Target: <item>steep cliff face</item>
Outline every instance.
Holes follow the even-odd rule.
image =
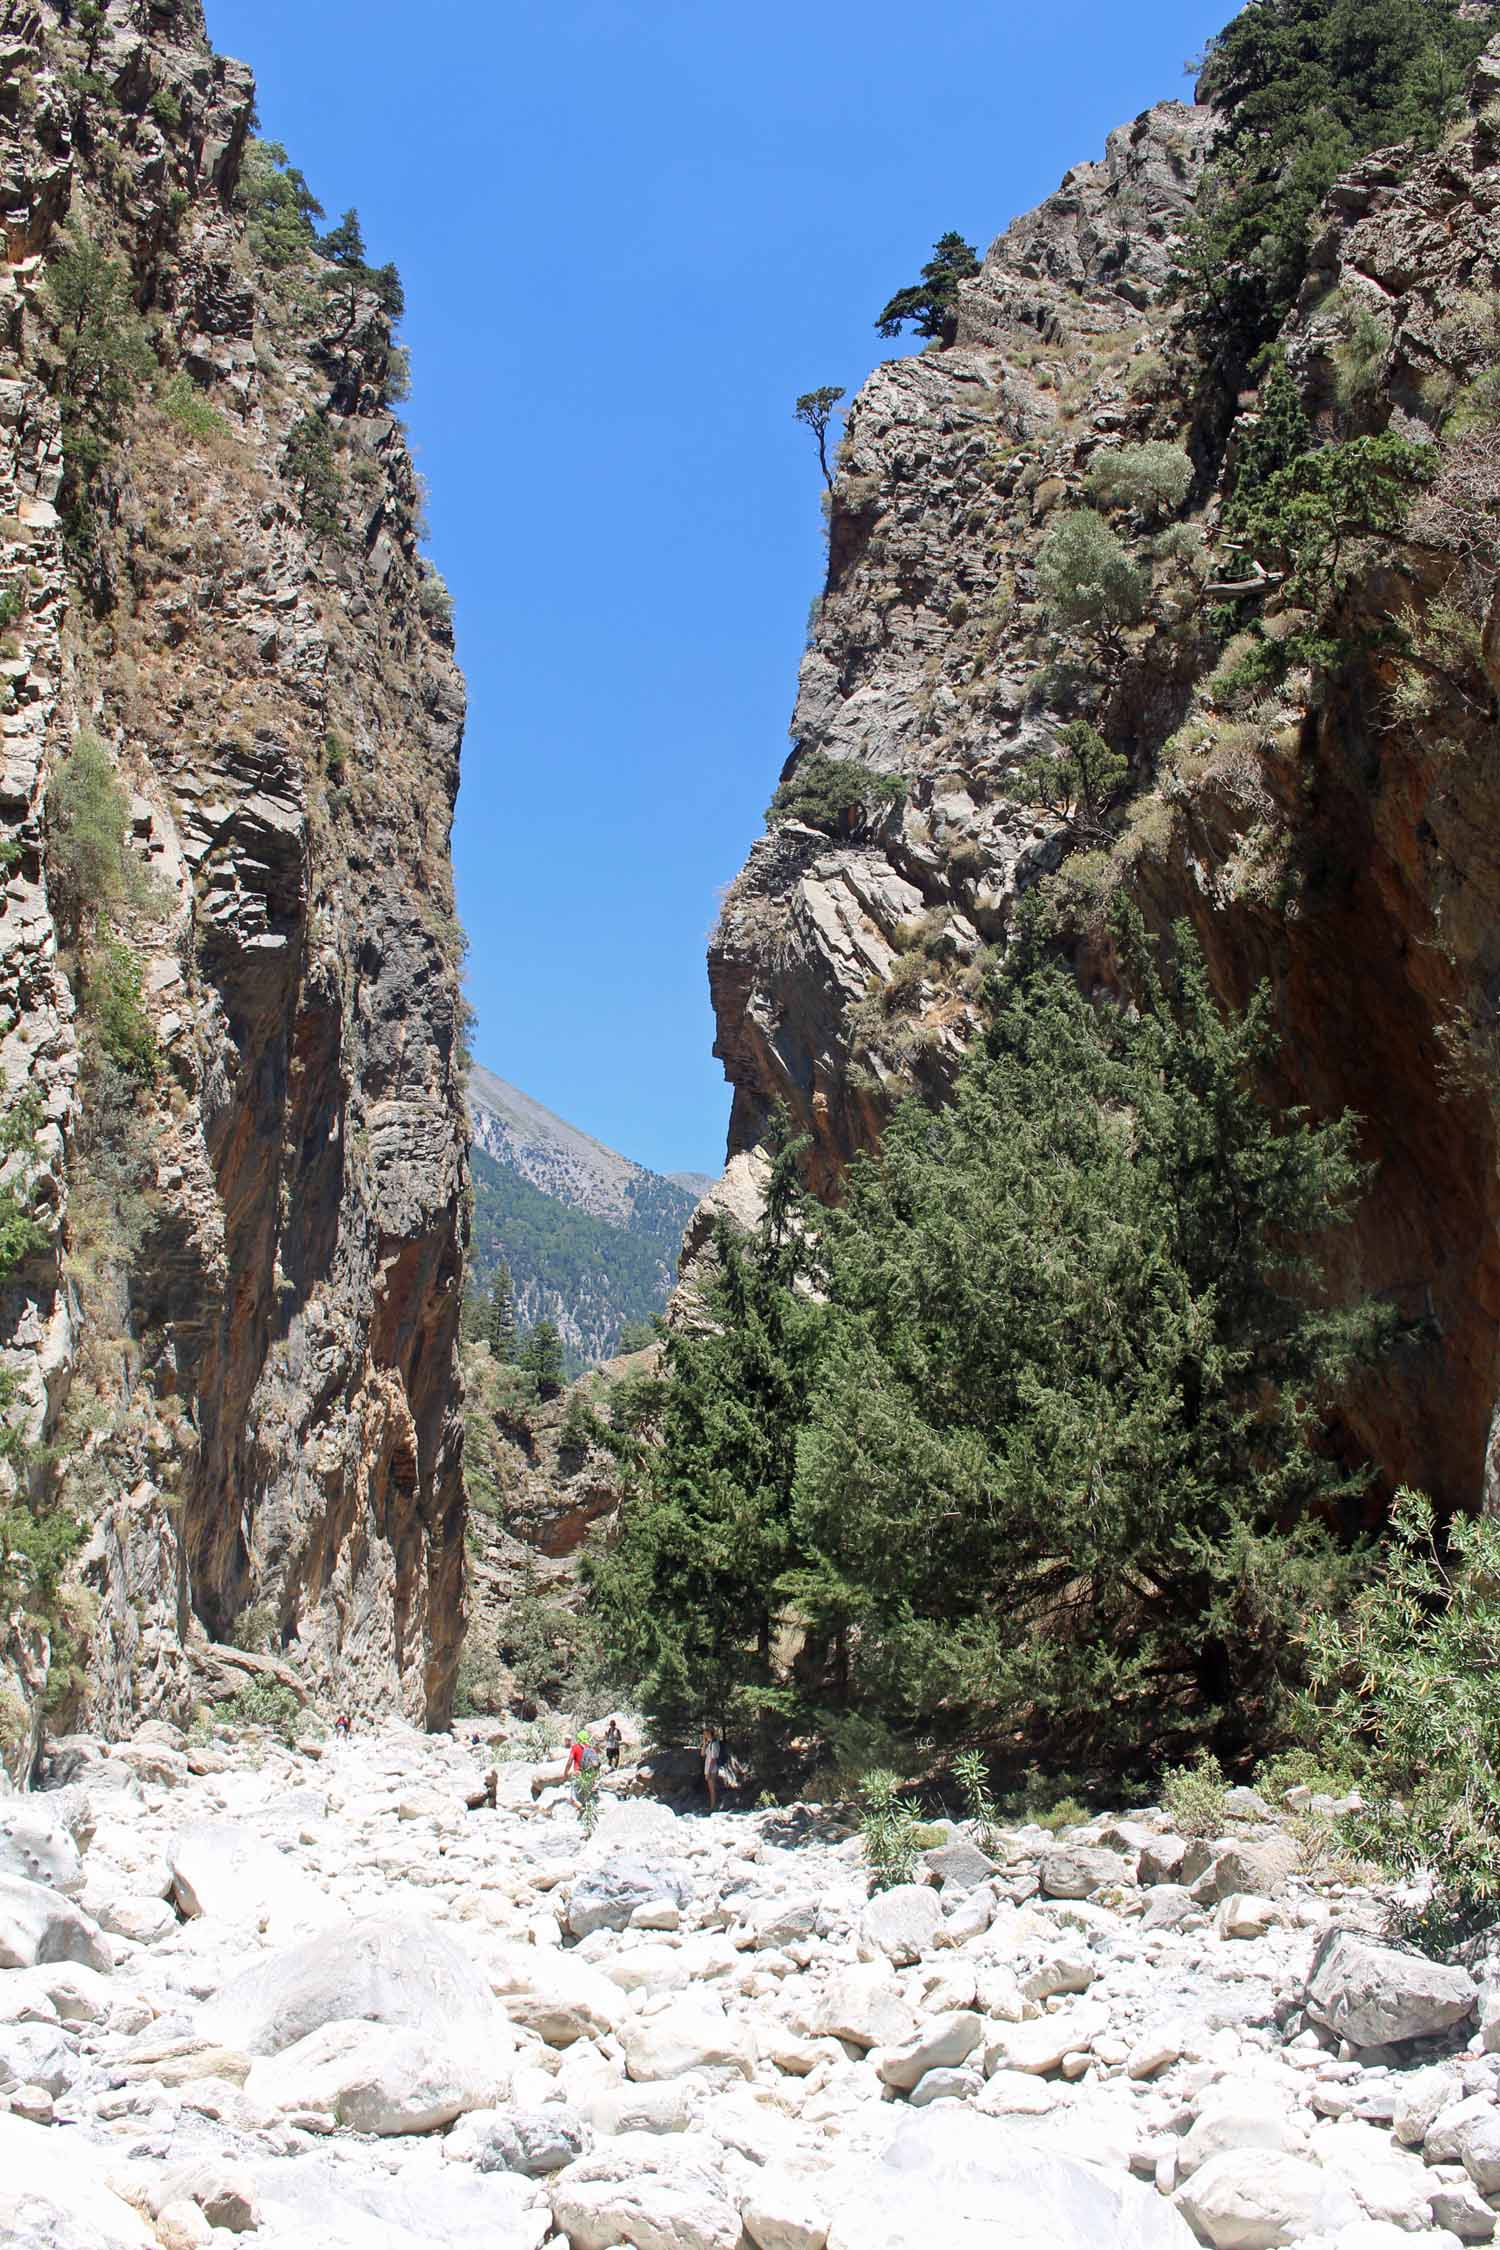
[[[827,587],[802,668],[781,823],[756,845],[726,904],[709,956],[720,1055],[734,1088],[729,1181],[743,1186],[773,1102],[813,1136],[813,1184],[832,1195],[852,1153],[875,1142],[893,1099],[915,1086],[940,1099],[978,1019],[986,948],[1003,943],[1022,892],[1045,890],[1085,981],[1112,983],[1107,901],[1123,889],[1159,928],[1188,916],[1226,1000],[1269,978],[1285,1039],[1273,1099],[1359,1112],[1374,1177],[1360,1218],[1339,1247],[1334,1286],[1379,1290],[1409,1316],[1406,1341],[1378,1377],[1341,1401],[1342,1443],[1456,1506],[1494,1500],[1500,1324],[1496,1228],[1496,865],[1497,511],[1494,438],[1458,438],[1444,420],[1456,392],[1497,357],[1493,310],[1500,281],[1500,42],[1480,62],[1468,113],[1434,156],[1367,158],[1328,198],[1308,279],[1280,343],[1312,428],[1323,439],[1388,431],[1431,446],[1440,470],[1403,541],[1378,550],[1341,607],[1336,654],[1248,697],[1233,683],[1215,602],[1238,601],[1275,636],[1280,598],[1245,578],[1221,530],[1222,494],[1264,399],[1246,394],[1226,461],[1207,457],[1163,287],[1213,132],[1211,115],[1170,103],[1148,112],[995,244],[963,294],[956,342],[876,371],[851,409],[834,492]],[[1148,441],[1193,450],[1194,488],[1163,515],[1114,511],[1149,590],[1144,621],[1120,632],[1089,714],[1129,766],[1122,817],[1090,834],[1030,779],[1080,707],[1039,597],[1036,562],[1050,524],[1099,490],[1090,470],[1111,448]],[[830,759],[840,788],[810,787]]]
[[[249,71],[210,52],[197,0],[114,0],[100,12],[43,4],[4,10],[0,134],[6,262],[0,276],[0,591],[11,597],[3,802],[8,844],[0,961],[8,1098],[37,1097],[31,1145],[11,1160],[48,1232],[5,1290],[3,1339],[23,1457],[6,1472],[39,1520],[79,1519],[71,1688],[54,1651],[52,1690],[106,1729],[192,1704],[194,1646],[246,1631],[343,1699],[434,1720],[445,1713],[462,1629],[461,1429],[456,1354],[466,1175],[457,954],[448,847],[464,707],[443,592],[417,556],[418,486],[399,420],[389,276],[319,256],[275,156],[247,143],[254,97]],[[77,746],[83,736],[129,799],[128,863],[103,900],[78,895]],[[107,413],[85,392],[92,322],[117,360]],[[27,1582],[21,1569],[6,1582],[19,1652]],[[121,1066],[120,1006],[137,1045]]]

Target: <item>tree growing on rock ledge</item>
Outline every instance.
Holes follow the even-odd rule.
[[[960,235],[951,229],[936,242],[933,257],[921,268],[921,281],[896,292],[877,317],[875,325],[882,337],[895,338],[909,323],[919,338],[951,344],[956,337],[959,283],[979,273],[981,264],[973,247]]]

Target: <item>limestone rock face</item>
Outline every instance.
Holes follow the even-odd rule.
[[[0,267],[0,593],[19,606],[6,654],[0,813],[8,854],[0,897],[0,1066],[8,1103],[25,1087],[36,1104],[30,1194],[47,1239],[0,1303],[0,1356],[28,1442],[51,1441],[64,1468],[55,1489],[31,1472],[31,1501],[68,1507],[88,1529],[74,1602],[85,1714],[115,1734],[154,1714],[185,1717],[198,1692],[193,1651],[244,1627],[342,1705],[445,1717],[462,1629],[461,1433],[455,1356],[466,1165],[455,928],[448,846],[465,702],[446,612],[417,555],[415,470],[389,401],[390,321],[368,289],[340,300],[335,270],[308,251],[294,290],[262,254],[243,188],[254,89],[248,69],[211,53],[198,3],[108,10],[92,30],[46,0],[17,14],[5,65],[27,96],[0,109],[5,222]],[[141,1089],[102,1066],[73,902],[59,885],[48,807],[60,764],[83,729],[98,739],[130,806],[132,882],[109,918],[132,963],[158,1066]],[[81,466],[70,457],[49,276],[77,230],[117,263],[132,310],[149,311],[159,368],[126,407],[86,495],[91,532],[77,537]],[[2,1649],[6,1748],[14,1772],[30,1766],[49,1653]],[[305,425],[329,437],[332,479],[319,515],[289,464],[288,445]]]
[[[1385,1296],[1411,1323],[1401,1352],[1339,1401],[1339,1444],[1453,1506],[1492,1504],[1500,1490],[1500,1269],[1495,1152],[1500,1101],[1486,1053],[1500,959],[1500,809],[1491,746],[1500,594],[1476,581],[1465,601],[1477,625],[1462,681],[1397,710],[1398,669],[1374,651],[1395,615],[1419,632],[1465,547],[1462,493],[1432,496],[1398,573],[1376,562],[1349,605],[1350,659],[1332,676],[1290,676],[1279,708],[1234,727],[1200,677],[1140,629],[1098,715],[1131,764],[1128,821],[1115,842],[1082,852],[1019,780],[1028,762],[1056,745],[1068,698],[1052,691],[1035,564],[1050,521],[1087,501],[1092,463],[1119,444],[1177,443],[1203,461],[1210,410],[1184,395],[1163,289],[1214,125],[1210,113],[1169,102],[1146,112],[999,239],[961,293],[956,341],[879,367],[850,406],[833,492],[827,580],[803,659],[784,780],[793,792],[819,756],[853,770],[843,811],[792,812],[752,847],[709,946],[718,1053],[733,1089],[728,1177],[745,1186],[776,1103],[811,1140],[810,1184],[833,1200],[852,1155],[876,1143],[894,1101],[914,1089],[941,1100],[980,1013],[980,948],[1005,944],[1019,896],[1060,869],[1081,979],[1103,992],[1117,980],[1100,902],[1122,890],[1155,930],[1190,921],[1220,997],[1236,1005],[1265,980],[1284,1035],[1272,1100],[1358,1114],[1371,1191],[1331,1252],[1334,1290]],[[1311,273],[1280,339],[1313,427],[1326,439],[1391,431],[1425,443],[1484,353],[1467,313],[1497,286],[1496,41],[1441,155],[1367,158],[1333,189],[1318,225]],[[1196,586],[1186,595],[1159,554],[1151,563],[1157,615],[1189,615],[1219,571],[1220,493],[1193,490],[1172,533]],[[1357,408],[1343,380],[1345,331],[1362,313],[1384,339]],[[1474,508],[1494,519],[1494,454],[1476,439],[1465,464]],[[1135,553],[1150,552],[1145,523],[1120,518]]]

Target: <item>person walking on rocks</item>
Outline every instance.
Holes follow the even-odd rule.
[[[720,1769],[723,1762],[724,1746],[722,1737],[705,1722],[701,1750],[702,1762],[709,1813],[714,1813],[717,1805]]]
[[[616,1719],[612,1715],[605,1733],[604,1742],[608,1769],[612,1772],[617,1771],[622,1745],[622,1735]]]

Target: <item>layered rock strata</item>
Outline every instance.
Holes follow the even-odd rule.
[[[0,124],[0,591],[15,593],[5,743],[0,1059],[11,1104],[29,1090],[41,1107],[28,1168],[49,1239],[5,1292],[2,1331],[29,1507],[84,1522],[71,1618],[73,1702],[110,1730],[193,1703],[193,1648],[234,1634],[276,1652],[341,1701],[433,1721],[446,1712],[462,1625],[461,1433],[456,1343],[466,1175],[456,931],[448,851],[464,706],[444,594],[418,555],[419,486],[392,399],[402,388],[382,278],[270,240],[245,185],[254,88],[248,70],[211,52],[197,0],[111,0],[97,25],[50,3],[8,11]],[[129,878],[101,926],[68,916],[56,873],[56,779],[82,733],[97,739],[130,803]],[[83,426],[56,279],[81,252],[113,261],[136,362],[100,465],[69,452]],[[138,1088],[109,1068],[97,1011],[100,943],[124,947],[155,1059]]]

